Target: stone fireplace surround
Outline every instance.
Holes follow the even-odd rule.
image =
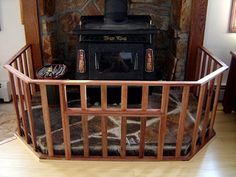
[[[162,74],[164,79],[184,80],[185,66],[186,62],[190,28],[191,6],[192,0],[129,0],[129,14],[134,15],[151,15],[153,22],[157,27],[158,31],[156,39],[156,43],[158,55],[158,69]],[[44,64],[64,61],[63,62],[68,65],[74,66],[74,63],[76,55],[76,47],[78,40],[77,36],[72,33],[75,28],[79,23],[82,15],[104,15],[104,0],[56,0],[44,1],[43,5],[40,0],[38,0],[39,18],[41,37],[41,44]]]

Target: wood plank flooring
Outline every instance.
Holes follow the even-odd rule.
[[[47,161],[39,160],[18,140],[14,140],[8,143],[0,145],[0,177],[66,177],[81,176],[104,177],[159,177],[217,177],[236,177],[236,114],[227,115],[221,112],[217,112],[217,115],[215,129],[217,133],[216,137],[205,146],[192,160],[185,162],[119,162],[73,161]]]

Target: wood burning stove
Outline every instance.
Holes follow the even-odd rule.
[[[107,80],[156,80],[156,53],[153,41],[155,35],[157,31],[156,27],[152,23],[151,16],[143,16],[127,15],[127,8],[128,10],[127,0],[106,0],[105,7],[105,16],[82,16],[80,25],[76,28],[75,32],[79,37],[77,60],[76,79]]]

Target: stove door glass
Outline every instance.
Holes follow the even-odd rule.
[[[98,72],[103,73],[126,73],[138,70],[139,66],[138,65],[138,53],[133,52],[96,52],[95,55],[94,60],[95,58],[95,68]]]

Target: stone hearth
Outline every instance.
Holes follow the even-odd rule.
[[[184,78],[185,66],[187,55],[191,10],[191,0],[129,0],[129,15],[151,15],[153,22],[157,27],[158,31],[156,39],[156,43],[158,54],[158,71],[163,75],[163,79],[168,80],[172,78],[176,80],[183,80]],[[75,65],[76,53],[77,36],[73,35],[72,32],[79,23],[81,15],[103,15],[104,11],[104,0],[73,0],[69,1],[65,0],[45,0],[43,6],[39,1],[40,20],[41,36],[44,63],[62,62],[70,66],[71,66],[70,71],[73,71]],[[173,69],[174,67],[174,75],[172,75]]]

